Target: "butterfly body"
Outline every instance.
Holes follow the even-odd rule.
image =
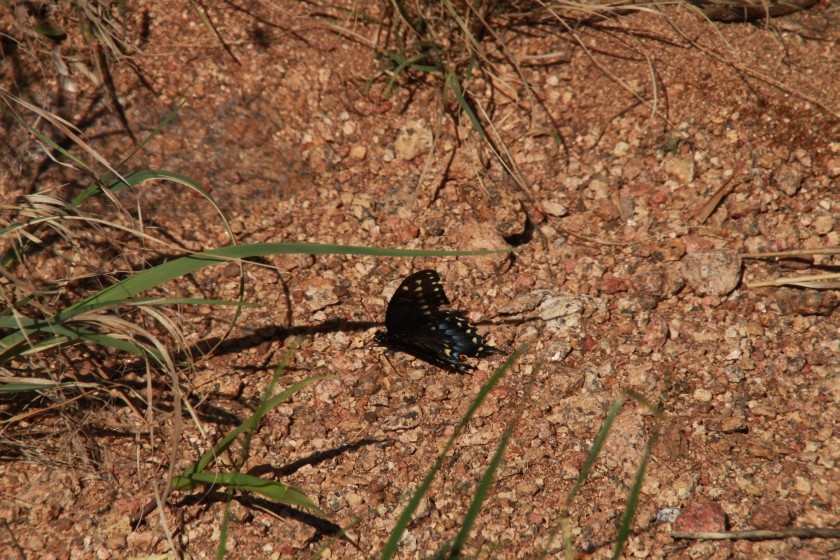
[[[409,276],[401,283],[388,305],[385,321],[386,330],[377,333],[375,339],[377,343],[409,354],[445,369],[462,373],[476,368],[465,362],[468,357],[481,357],[502,351],[486,343],[475,327],[465,316],[458,312],[441,310],[441,307],[450,303],[443,289],[439,274],[433,270],[422,270]]]

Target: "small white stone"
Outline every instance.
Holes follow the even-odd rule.
[[[699,388],[694,391],[693,395],[694,399],[700,402],[710,402],[712,399],[712,393],[708,390],[703,388]]]
[[[626,142],[620,140],[614,147],[613,151],[614,155],[619,156],[623,156],[627,154],[631,146]]]
[[[363,145],[354,145],[350,150],[349,155],[351,159],[360,160],[365,159],[367,152],[367,148]]]
[[[560,217],[564,216],[568,214],[568,208],[564,205],[558,202],[552,201],[543,201],[541,205],[544,211],[548,214],[556,217]]]

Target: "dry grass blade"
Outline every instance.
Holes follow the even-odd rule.
[[[87,143],[82,140],[74,131],[74,129],[78,131],[76,127],[61,117],[51,112],[40,108],[3,90],[0,90],[4,100],[11,110],[13,103],[17,104],[49,122],[97,161],[116,177],[125,182],[124,177],[115,169],[111,166],[105,157]],[[74,157],[76,163],[80,165],[90,173],[95,175],[94,170]],[[39,135],[33,127],[26,125],[34,134]],[[41,140],[47,140],[42,135]],[[68,152],[64,154],[72,157]]]
[[[687,35],[668,18],[664,19],[671,27],[688,44],[710,58],[737,70],[753,78],[763,82],[783,92],[801,99],[817,107],[835,119],[840,120],[840,107],[832,107],[820,99],[789,86],[783,82],[755,69],[729,56],[722,54],[711,48],[701,44]]]
[[[788,285],[814,289],[840,289],[840,273],[833,273],[831,274],[802,276],[781,278],[768,281],[750,282],[745,285],[750,288],[773,286],[784,286]]]
[[[770,252],[744,253],[738,256],[743,259],[766,259],[773,258],[798,257],[812,255],[840,255],[840,247],[830,247],[826,248],[800,249]]]
[[[642,53],[648,63],[649,70],[652,76],[651,81],[655,99],[649,100],[600,62],[592,50],[572,26],[554,8],[539,0],[540,5],[548,11],[555,19],[574,39],[576,43],[605,76],[609,78],[641,103],[650,108],[651,112],[649,122],[656,116],[662,119],[668,126],[681,135],[685,134],[676,123],[672,122],[668,117],[658,106],[658,87],[652,62],[643,50]],[[609,6],[606,10],[602,7],[595,7],[587,6],[588,14],[595,15],[609,13],[613,8]],[[657,12],[653,9],[641,6],[634,6],[635,11]]]
[[[75,209],[62,200],[48,195],[36,193],[22,197],[12,203],[3,205],[0,209],[3,213],[2,216],[9,215],[15,217],[11,218],[0,217],[0,239],[5,238],[8,234],[13,233],[25,237],[32,242],[40,244],[42,240],[43,234],[39,232],[30,232],[27,228],[34,225],[44,224],[48,226],[66,241],[72,244],[74,237],[69,228],[65,227],[61,220],[76,213]]]
[[[832,528],[794,528],[778,530],[755,530],[724,532],[671,532],[670,537],[677,539],[716,540],[764,540],[798,538],[820,538],[835,539],[840,538],[840,529]]]
[[[834,280],[840,279],[840,273],[826,273],[828,274],[807,275],[746,283],[747,287],[751,288],[773,286],[795,286],[813,289],[840,289],[840,282]],[[840,255],[840,248],[836,247],[808,249],[800,249],[784,251],[753,253],[746,253],[739,255],[743,259],[770,259],[806,257],[814,255]]]
[[[97,1],[81,0],[76,0],[76,6],[84,17],[82,23],[90,26],[95,35],[96,39],[106,47],[110,55],[116,59],[123,58],[127,52],[142,53],[141,49],[129,41],[124,40],[124,25],[113,17],[110,12],[110,6]]]
[[[704,224],[713,213],[725,197],[731,193],[736,187],[744,182],[743,180],[738,181],[734,181],[736,174],[733,174],[715,193],[700,210],[696,216],[697,223]]]

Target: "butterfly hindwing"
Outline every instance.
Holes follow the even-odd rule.
[[[466,358],[460,358],[444,343],[442,345],[438,339],[432,340],[424,340],[422,337],[409,340],[400,339],[392,337],[387,337],[385,343],[394,350],[402,351],[422,360],[442,368],[459,372],[467,372],[476,368],[462,360]]]
[[[452,350],[458,355],[463,354],[468,356],[481,357],[492,354],[498,350],[486,344],[482,336],[478,334],[476,327],[460,314],[452,312],[441,312],[436,318],[435,325],[438,331],[442,332]]]
[[[422,270],[407,277],[398,287],[387,308],[385,324],[387,330],[377,334],[376,340],[380,343],[405,352],[440,367],[464,373],[475,368],[465,362],[466,358],[487,356],[501,351],[486,343],[473,324],[460,313],[440,310],[442,306],[449,304],[438,274],[435,270]]]

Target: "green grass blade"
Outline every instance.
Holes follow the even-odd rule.
[[[11,393],[17,393],[37,391],[55,390],[65,388],[76,387],[76,383],[55,383],[51,384],[37,383],[7,383],[2,379],[0,379],[0,394]]]
[[[209,299],[185,297],[173,297],[171,298],[145,298],[131,299],[125,302],[124,305],[136,306],[181,304],[192,305],[225,306],[236,306],[246,308],[256,308],[265,307],[265,304],[242,302],[235,300],[229,300]]]
[[[613,424],[626,398],[625,394],[621,394],[613,403],[608,411],[601,428],[595,439],[573,487],[567,495],[564,508],[558,523],[550,529],[539,558],[546,558],[558,532],[560,532],[566,559],[571,560],[574,556],[568,510],[577,494],[589,475],[601,451]]]
[[[113,193],[118,193],[126,188],[138,186],[145,182],[158,180],[165,181],[169,181],[181,184],[194,190],[207,199],[218,209],[218,206],[209,192],[197,182],[183,175],[171,171],[152,169],[143,169],[128,174],[124,176],[125,181],[117,179],[106,187]]]
[[[26,329],[26,337],[22,332],[18,331],[0,340],[0,363],[5,363],[15,356],[23,356],[40,352],[55,346],[71,343],[89,342],[140,356],[153,355],[159,358],[159,355],[151,350],[140,347],[128,340],[97,332],[88,328],[76,325],[68,325],[40,322]],[[37,341],[24,349],[20,346],[30,337],[37,334],[48,334],[53,335],[46,339]]]
[[[244,432],[242,444],[238,460],[234,463],[236,471],[240,471],[246,462],[248,457],[252,438],[264,414],[261,407],[265,405],[266,412],[274,406],[271,396],[280,377],[297,350],[302,337],[298,336],[286,351],[273,372],[272,378],[264,392],[257,410],[260,414],[254,420],[250,421],[248,427]]]
[[[190,305],[229,306],[239,306],[251,308],[265,307],[261,303],[241,303],[235,300],[226,300],[195,298],[186,297],[158,298],[153,297],[130,299],[119,302],[100,302],[96,305],[82,306],[77,309],[79,314],[111,308],[117,305],[122,306],[148,306],[185,304]],[[36,328],[45,321],[24,317],[13,317],[0,315],[0,329]]]
[[[410,27],[419,38],[423,36],[422,30],[415,18],[412,18],[405,5],[406,4],[404,0],[392,0],[392,3],[395,7],[404,23]],[[419,24],[425,24],[422,19],[418,15]]]
[[[182,101],[159,123],[157,127],[142,140],[120,163],[117,167],[122,167],[127,163],[147,144],[165,128],[168,124],[180,111],[186,105],[186,101]],[[97,183],[90,186],[74,198],[70,203],[72,206],[77,207],[89,198],[101,192],[101,185]],[[102,178],[102,183],[107,183],[113,180],[115,176],[109,173]],[[117,183],[124,185],[126,184],[118,180]]]
[[[224,560],[227,547],[229,523],[230,523],[230,514],[231,510],[229,506],[232,496],[228,494],[226,506],[224,510],[223,519],[220,528],[220,534],[216,552],[215,560]]]
[[[457,77],[451,72],[447,72],[446,83],[452,91],[462,110],[466,113],[474,128],[479,134],[484,141],[488,140],[487,134],[469,102],[463,94],[462,89]]]
[[[203,268],[237,259],[278,254],[350,254],[354,255],[414,257],[421,256],[454,256],[483,255],[510,252],[506,250],[456,251],[433,251],[377,248],[373,247],[299,243],[259,243],[224,247],[182,257],[136,274],[64,309],[53,317],[42,320],[38,323],[41,329],[56,329],[76,316],[91,309],[123,304],[139,293],[159,286],[174,279],[197,271]],[[24,333],[15,332],[0,340],[0,349],[14,348],[25,340]],[[133,353],[139,352],[136,346],[104,338],[111,345],[118,348],[122,345]],[[106,336],[87,331],[86,336]]]
[[[206,251],[182,257],[136,274],[76,304],[70,306],[56,316],[58,320],[76,315],[78,309],[85,306],[124,300],[151,288],[159,286],[170,280],[195,272],[206,267],[242,258],[282,254],[331,254],[416,257],[421,256],[452,256],[483,255],[508,252],[507,250],[457,251],[432,251],[397,249],[384,249],[372,247],[300,243],[257,243],[253,244],[230,246]]]
[[[601,451],[613,424],[624,402],[629,398],[639,403],[650,410],[658,419],[662,418],[662,407],[655,406],[643,396],[633,390],[627,390],[617,397],[608,411],[598,435],[593,443],[592,447],[572,489],[567,496],[564,512],[560,521],[550,532],[542,551],[540,558],[546,558],[551,545],[557,533],[562,531],[562,540],[566,558],[570,560],[574,557],[571,534],[569,525],[568,510],[581,487],[588,477]],[[648,444],[627,502],[622,527],[627,526],[625,530],[620,529],[616,544],[616,550],[620,552],[629,535],[629,527],[636,509],[640,490],[653,442],[652,437]]]
[[[34,25],[31,29],[32,32],[49,37],[53,39],[62,39],[66,38],[67,34],[61,27],[45,21]]]
[[[324,516],[324,514],[317,505],[306,497],[302,492],[278,482],[264,479],[243,473],[205,472],[176,476],[173,480],[173,489],[186,490],[192,490],[204,486],[222,486],[232,489],[256,493],[265,497],[277,503],[304,508]]]
[[[620,395],[613,403],[606,416],[599,433],[595,440],[584,464],[572,489],[567,496],[566,503],[566,507],[570,506],[579,490],[591,471],[604,444],[614,422],[625,400],[624,395]]]
[[[263,401],[250,418],[230,432],[217,444],[211,450],[207,452],[191,467],[185,472],[184,476],[188,477],[205,469],[221,454],[228,449],[239,436],[246,431],[256,426],[265,414],[278,404],[287,400],[296,393],[313,382],[325,380],[334,379],[334,376],[314,376],[303,380],[296,383],[281,393],[270,399]],[[182,489],[174,485],[172,489]]]
[[[263,394],[261,404],[266,402],[273,393],[277,382],[299,346],[301,338],[297,337],[286,351],[274,371],[272,378]],[[240,472],[248,457],[252,437],[263,414],[253,415],[259,419],[247,421],[245,428],[242,432],[243,440],[239,456],[234,463],[235,472]],[[234,496],[234,489],[230,487],[225,491],[226,497],[223,520],[220,530],[220,537],[217,549],[217,558],[223,558],[226,548],[228,528],[232,501]],[[206,454],[202,459],[207,458]]]
[[[493,455],[480,481],[458,533],[452,543],[449,553],[449,557],[457,557],[463,550],[471,530],[474,525],[483,505],[486,500],[498,469],[504,456],[505,451],[520,421],[525,404],[530,395],[530,390],[542,363],[537,363],[532,370],[527,388],[513,417],[506,427]]]
[[[535,339],[530,339],[518,348],[494,373],[482,387],[478,394],[456,426],[453,433],[438,456],[434,464],[413,495],[401,514],[384,547],[380,559],[387,560],[391,558],[396,554],[399,543],[424,495],[428,492],[429,487],[442,466],[451,448],[479,407],[516,360],[530,347]]]
[[[640,464],[637,471],[629,496],[616,540],[612,558],[614,560],[621,558],[624,547],[630,535],[631,524],[637,508],[643,482],[650,456],[653,438],[650,439],[646,447]]]
[[[299,335],[295,338],[281,358],[281,360],[275,368],[271,379],[262,395],[261,402],[264,402],[270,399],[281,376],[299,347],[303,337]]]

